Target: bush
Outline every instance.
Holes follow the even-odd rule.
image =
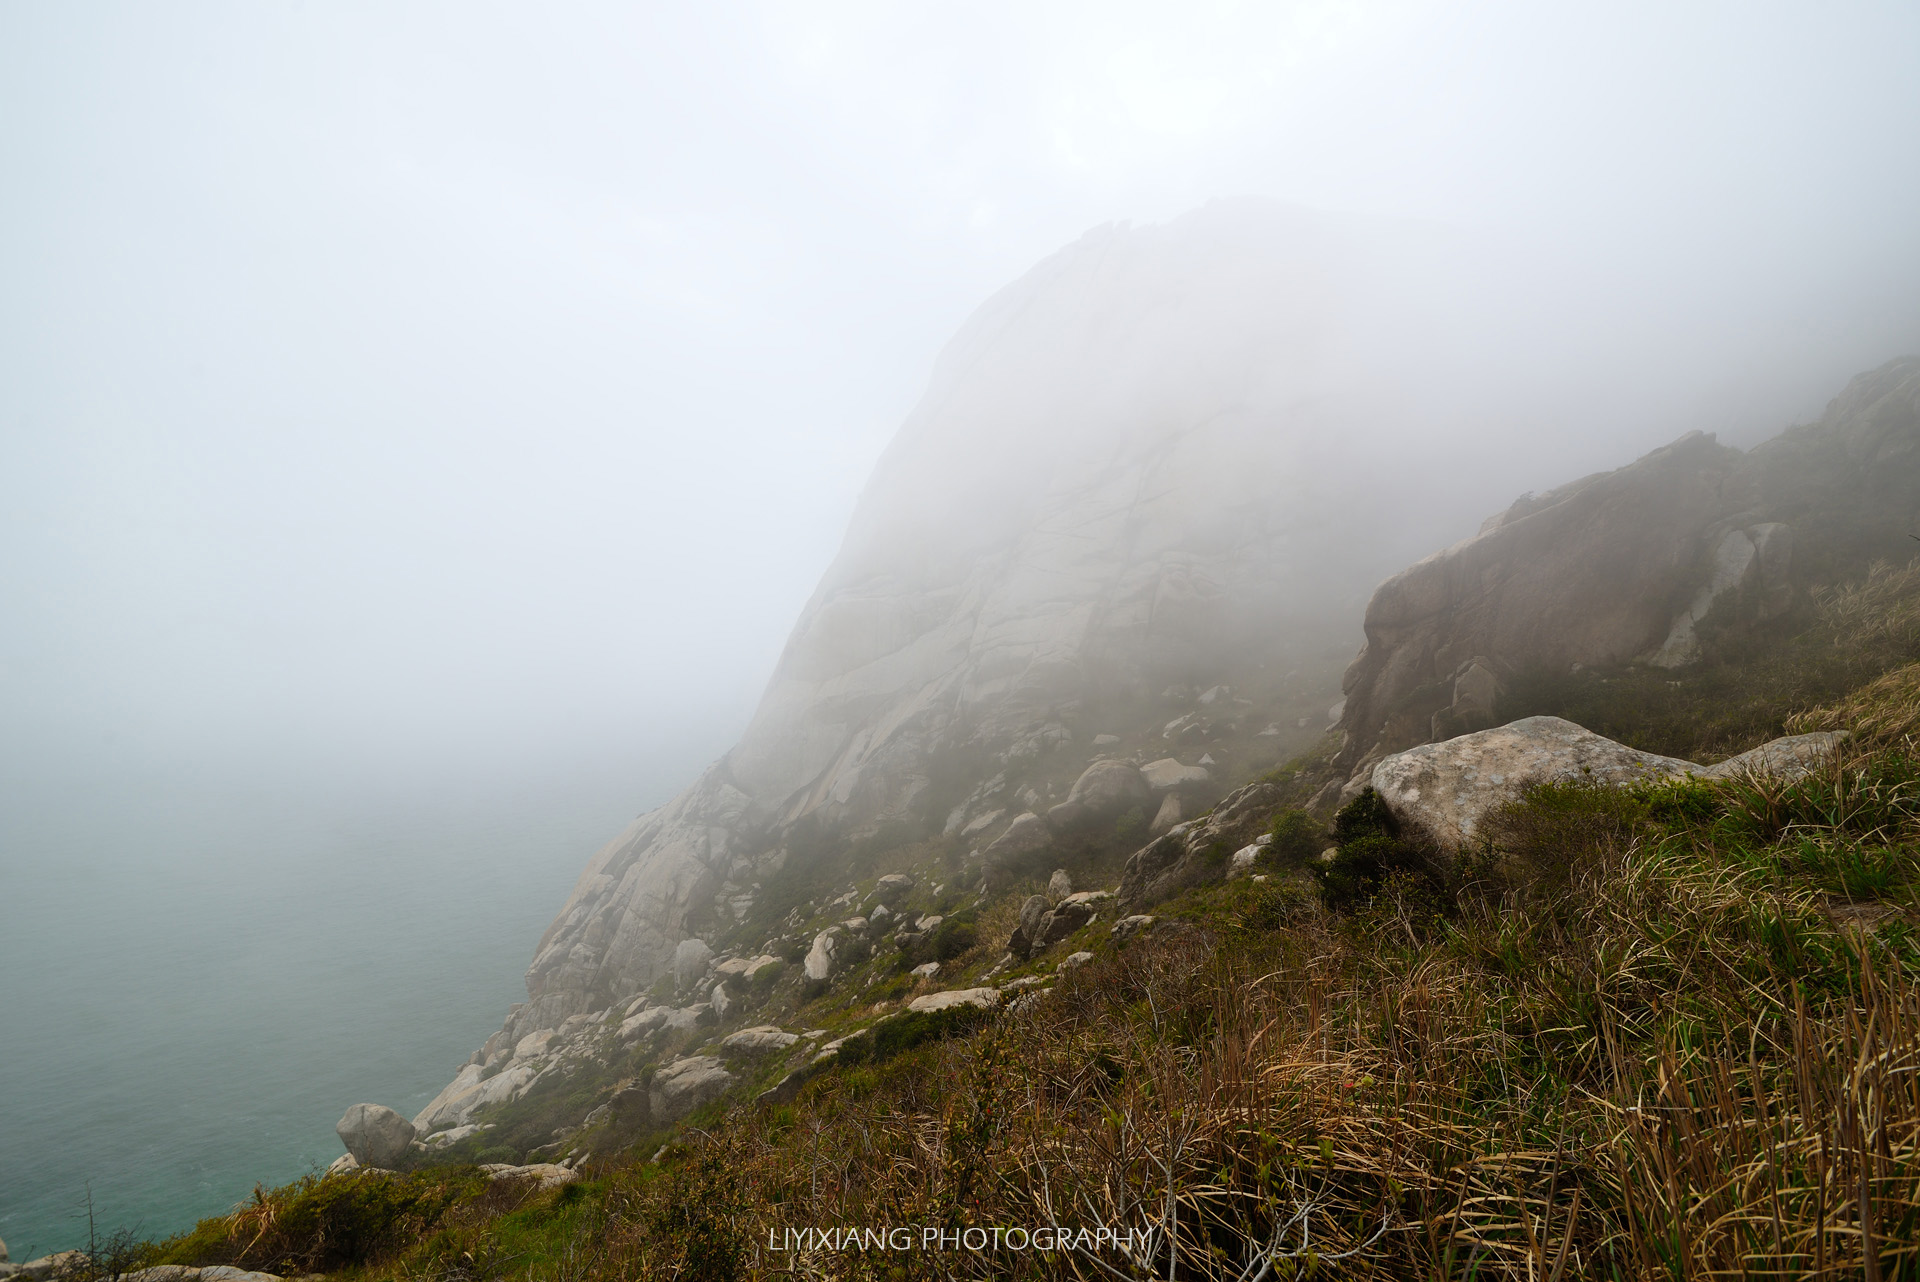
[[[1288,808],[1280,811],[1275,817],[1269,830],[1272,839],[1267,848],[1267,859],[1291,863],[1304,863],[1315,857],[1325,848],[1327,836],[1325,829],[1310,813],[1298,808]]]
[[[401,1174],[366,1172],[328,1178],[309,1176],[274,1191],[256,1188],[252,1199],[227,1216],[204,1221],[188,1234],[159,1245],[151,1262],[207,1265],[228,1262],[248,1269],[290,1275],[357,1267],[418,1240],[458,1201],[486,1191],[486,1177],[472,1167]]]
[[[1435,865],[1430,851],[1402,837],[1389,811],[1375,790],[1369,787],[1336,814],[1333,827],[1336,855],[1330,863],[1314,865],[1328,907],[1346,911],[1370,901],[1388,877],[1396,874],[1428,879]]]

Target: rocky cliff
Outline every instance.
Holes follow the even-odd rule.
[[[1679,670],[1699,658],[1701,624],[1752,625],[1791,612],[1808,587],[1881,558],[1909,559],[1917,549],[1910,532],[1920,529],[1920,358],[1908,357],[1857,377],[1815,423],[1794,428],[1744,454],[1696,432],[1615,472],[1593,475],[1537,496],[1527,495],[1487,522],[1477,535],[1418,562],[1382,583],[1365,610],[1366,644],[1344,677],[1343,744],[1336,764],[1351,775],[1350,792],[1369,778],[1374,761],[1412,746],[1498,725],[1514,715],[1505,695],[1512,682],[1530,677],[1636,664]]]
[[[667,806],[640,818],[593,858],[540,944],[527,978],[530,998],[495,1039],[507,1041],[643,991],[663,975],[677,945],[745,917],[770,876],[833,845],[955,831],[984,846],[1019,813],[1059,799],[1030,789],[1022,802],[1007,773],[1070,742],[1078,771],[1100,719],[1160,723],[1163,709],[1132,707],[1143,689],[1223,690],[1221,707],[1195,709],[1191,738],[1265,726],[1274,747],[1302,747],[1322,730],[1365,584],[1426,545],[1501,482],[1488,475],[1433,498],[1427,450],[1462,413],[1460,295],[1475,268],[1429,234],[1246,203],[1217,205],[1162,227],[1100,229],[1045,262],[983,306],[941,355],[927,392],[877,466],[837,557],[799,619],[751,726],[738,746]]]

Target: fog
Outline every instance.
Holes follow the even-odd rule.
[[[1532,292],[1509,351],[1474,375],[1511,382],[1529,413],[1447,444],[1458,457],[1525,446],[1542,488],[1701,426],[1743,445],[1815,413],[1850,375],[1920,344],[1920,14],[1910,4],[664,5],[287,4],[8,5],[0,22],[0,716],[9,774],[173,770],[505,778],[619,751],[699,761],[744,724],[794,618],[836,550],[866,476],[925,388],[942,345],[993,292],[1098,224],[1165,222],[1218,196],[1251,196],[1432,228],[1498,249]]]

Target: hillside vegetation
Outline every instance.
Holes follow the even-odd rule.
[[[1756,697],[1748,731],[1852,729],[1845,752],[1795,783],[1756,778],[1611,789],[1567,784],[1538,789],[1502,811],[1477,849],[1444,860],[1403,841],[1366,793],[1325,827],[1297,807],[1321,783],[1313,759],[1280,773],[1259,879],[1213,880],[1155,908],[1155,925],[1121,937],[1099,923],[1000,977],[1038,980],[1001,1008],[861,1024],[862,1012],[914,989],[895,963],[874,959],[821,992],[782,979],[765,998],[786,1023],[860,1032],[811,1080],[750,1103],[732,1094],[669,1130],[586,1129],[584,1179],[553,1190],[456,1165],[301,1180],[128,1259],[374,1279],[861,1278],[1645,1277],[1920,1277],[1920,663],[1920,571],[1879,568],[1855,586],[1820,594],[1816,620],[1784,644],[1794,667],[1748,667]],[[963,984],[1000,958],[1024,885],[954,913],[947,962]],[[1054,1225],[1141,1231],[1122,1243],[1095,1237],[1016,1249],[990,1230]],[[988,1230],[986,1249],[920,1250],[922,1231]],[[907,1250],[805,1231],[912,1227]],[[1641,716],[1653,682],[1624,672],[1612,716]],[[515,1108],[552,1110],[530,1137],[563,1111],[536,1091]],[[580,1103],[610,1084],[573,1082]],[[1079,967],[1056,965],[1072,949],[1093,954]],[[1787,715],[1809,689],[1821,705]],[[491,1143],[516,1125],[503,1108]]]

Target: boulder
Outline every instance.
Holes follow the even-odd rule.
[[[1032,952],[1039,952],[1065,939],[1093,920],[1097,915],[1096,900],[1075,896],[1062,902],[1046,915],[1033,939]]]
[[[699,1027],[710,1026],[718,1022],[717,1014],[710,1003],[699,1003],[683,1008],[669,1008],[660,1027],[668,1031],[686,1032]]]
[[[538,1191],[544,1191],[566,1185],[581,1178],[581,1173],[567,1166],[550,1163],[539,1163],[524,1165],[500,1164],[482,1164],[481,1170],[494,1182],[519,1181],[536,1182]]]
[[[1049,880],[1047,891],[1048,898],[1057,902],[1064,899],[1073,894],[1071,878],[1065,869],[1056,869]]]
[[[404,1158],[417,1133],[414,1124],[391,1109],[377,1104],[359,1103],[349,1108],[336,1125],[336,1132],[348,1151],[362,1166],[392,1169]]]
[[[937,961],[931,961],[913,967],[910,972],[914,976],[925,979],[929,979],[937,975],[942,965]]]
[[[1053,906],[1045,895],[1032,895],[1024,901],[1019,912],[1017,924],[1009,939],[1008,949],[1017,959],[1028,956],[1043,928],[1043,922]]]
[[[988,866],[1002,868],[1015,866],[1030,856],[1046,849],[1052,844],[1054,833],[1047,821],[1029,810],[1017,816],[1003,833],[981,853]]]
[[[1779,738],[1714,765],[1696,768],[1695,773],[1707,778],[1733,778],[1749,775],[1771,776],[1788,779],[1798,778],[1824,765],[1831,760],[1840,743],[1848,737],[1846,731],[1813,733]]]
[[[1747,770],[1790,776],[1803,773],[1829,758],[1840,736],[1830,733],[1780,739],[1713,767],[1642,752],[1555,717],[1529,717],[1504,726],[1422,746],[1384,758],[1372,768],[1371,784],[1403,831],[1416,834],[1442,850],[1457,851],[1472,842],[1486,816],[1540,783],[1571,781],[1618,785],[1688,776],[1728,777]]]
[[[651,1116],[656,1124],[663,1125],[677,1120],[721,1095],[732,1085],[735,1079],[718,1058],[710,1056],[695,1056],[677,1060],[659,1071],[652,1081],[649,1100]]]
[[[525,1059],[544,1054],[551,1046],[558,1036],[557,1030],[543,1029],[525,1035],[516,1042],[513,1052],[513,1059]]]
[[[892,873],[879,878],[875,887],[875,895],[881,904],[891,909],[897,909],[914,890],[917,883],[912,876],[900,873]]]
[[[1117,760],[1095,761],[1083,771],[1069,791],[1066,803],[1080,807],[1085,818],[1100,819],[1118,816],[1130,807],[1144,804],[1150,796],[1150,790],[1139,769],[1129,762]]]
[[[1182,816],[1182,802],[1178,793],[1170,791],[1163,797],[1150,826],[1149,831],[1151,835],[1160,835],[1180,823]]]
[[[1163,758],[1141,767],[1139,772],[1152,792],[1157,794],[1203,786],[1211,782],[1211,773],[1201,766],[1187,767],[1172,758]]]
[[[1069,955],[1060,961],[1056,967],[1056,972],[1063,973],[1079,968],[1093,961],[1095,955],[1089,951],[1080,951]]]
[[[1202,819],[1177,824],[1130,856],[1125,865],[1115,898],[1125,911],[1136,912],[1191,885],[1220,880],[1225,871],[1226,854],[1254,841],[1271,821],[1272,812],[1286,799],[1278,784],[1258,780],[1232,792]]]
[[[726,986],[723,982],[714,985],[711,991],[709,1003],[718,1022],[726,1019],[729,1011],[735,1003],[728,994]]]
[[[782,1053],[799,1041],[798,1035],[786,1032],[773,1025],[763,1025],[740,1030],[726,1037],[721,1044],[724,1050],[749,1058],[758,1059]]]
[[[680,941],[674,948],[671,964],[677,986],[684,989],[702,976],[713,954],[712,949],[703,941],[693,936]]]
[[[965,824],[958,834],[964,838],[971,838],[989,829],[1001,819],[1006,813],[1004,809],[994,809],[978,816]]]
[[[1116,939],[1124,941],[1134,935],[1152,927],[1156,919],[1152,915],[1134,914],[1122,918],[1113,927],[1111,933]]]
[[[974,988],[942,991],[913,999],[909,1004],[908,1009],[915,1012],[930,1013],[965,1006],[987,1009],[995,1008],[1000,1003],[1000,991],[991,987]]]
[[[662,1007],[653,1007],[644,1010],[626,1019],[619,1028],[619,1037],[622,1042],[630,1043],[662,1028],[673,1013],[672,1008]]]
[[[830,927],[817,934],[802,966],[806,979],[813,982],[825,982],[830,980],[839,968],[844,950],[844,932],[838,927]]]
[[[1186,714],[1167,723],[1162,732],[1164,739],[1179,744],[1191,744],[1205,742],[1212,734],[1211,722],[1199,713],[1195,712]]]

